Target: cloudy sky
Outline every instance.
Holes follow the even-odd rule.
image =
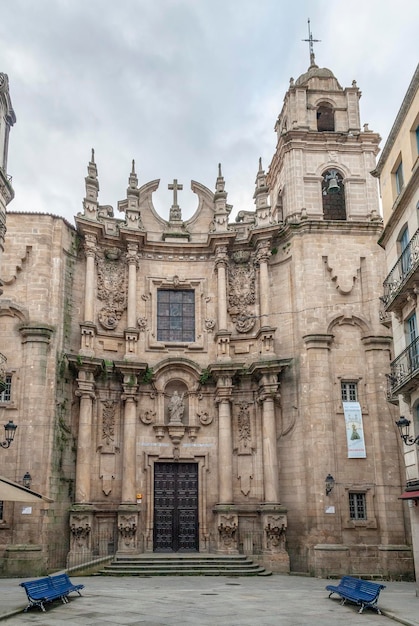
[[[14,0],[0,3],[0,71],[7,73],[17,122],[11,131],[8,168],[16,195],[8,210],[45,212],[63,216],[73,224],[73,216],[81,210],[87,164],[94,146],[99,173],[101,203],[114,205],[125,197],[131,161],[134,157],[140,185],[157,178],[162,181],[153,201],[159,213],[167,219],[172,197],[166,186],[176,177],[184,187],[178,198],[186,220],[196,209],[196,198],[189,188],[193,178],[213,190],[220,161],[233,211],[253,209],[254,182],[260,155],[267,169],[275,146],[274,125],[291,77],[296,78],[308,69],[307,18],[311,20],[313,37],[322,41],[314,45],[317,65],[332,69],[343,88],[356,79],[362,92],[360,120],[383,137],[387,136],[418,62],[419,1],[415,0],[334,0],[293,0],[118,0]]]

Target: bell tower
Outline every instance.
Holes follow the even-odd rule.
[[[16,121],[16,117],[11,102],[9,91],[8,77],[5,73],[0,73],[0,275],[1,273],[1,257],[4,249],[4,245],[6,230],[6,207],[13,198],[14,194],[13,188],[11,182],[11,178],[7,173],[8,142],[10,129]],[[0,282],[0,294],[2,293],[1,288],[1,279]]]
[[[361,93],[354,80],[350,87],[342,88],[331,70],[318,67],[312,47],[313,40],[310,32],[310,65],[307,71],[296,80],[292,78],[285,96],[282,110],[276,122],[277,146],[269,169],[268,182],[271,193],[271,203],[277,220],[285,222],[299,215],[316,220],[364,221],[379,219],[376,184],[370,173],[374,166],[380,140],[379,135],[369,130],[366,123],[361,131],[359,104]]]

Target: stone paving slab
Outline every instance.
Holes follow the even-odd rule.
[[[35,624],[42,626],[123,626],[127,625],[150,626],[341,626],[368,626],[372,625],[389,626],[398,622],[407,626],[419,626],[419,600],[416,596],[416,587],[415,583],[389,582],[381,593],[379,603],[383,616],[367,609],[360,615],[355,605],[341,605],[338,599],[329,599],[325,587],[330,581],[321,579],[291,576],[274,575],[270,577],[178,577],[172,576],[155,578],[129,577],[72,577],[73,581],[84,583],[83,597],[73,593],[68,604],[57,602],[48,605],[45,613],[36,607],[25,613],[21,612],[27,603],[24,590],[19,586],[20,579],[0,579],[0,619],[11,626]]]

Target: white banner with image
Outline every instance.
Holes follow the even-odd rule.
[[[366,452],[364,436],[363,423],[361,408],[359,402],[342,402],[343,406],[346,426],[348,453],[348,458],[366,458]]]

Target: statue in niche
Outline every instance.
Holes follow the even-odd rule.
[[[180,396],[176,390],[172,394],[170,401],[168,405],[169,417],[169,423],[182,423],[183,418],[185,409],[184,400],[184,392]]]

